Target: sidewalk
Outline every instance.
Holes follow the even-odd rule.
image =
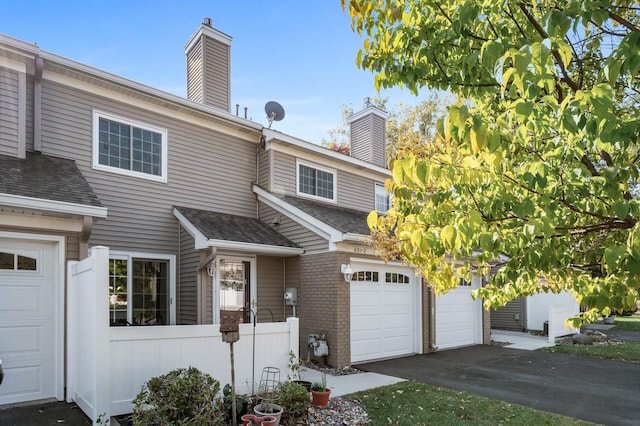
[[[515,349],[530,350],[536,350],[545,347],[551,347],[556,345],[548,342],[548,338],[545,336],[536,336],[529,333],[503,330],[491,329],[491,337],[493,341],[497,342],[510,343],[504,347]]]
[[[338,376],[332,376],[327,374],[326,378],[327,382],[327,387],[331,389],[331,397],[341,396],[356,392],[397,383],[406,380],[400,378],[369,372],[360,372],[362,373]],[[319,371],[302,367],[300,371],[301,380],[309,381],[313,383],[317,382],[321,382],[321,374]]]

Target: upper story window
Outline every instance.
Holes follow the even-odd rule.
[[[164,182],[167,182],[167,131],[162,129],[118,117],[105,113],[94,111],[93,128],[93,168]]]
[[[336,202],[336,174],[335,170],[328,169],[301,162],[297,163],[297,194],[325,200]]]
[[[389,210],[390,206],[390,194],[385,190],[385,185],[380,183],[375,183],[375,210],[381,213],[385,213]]]

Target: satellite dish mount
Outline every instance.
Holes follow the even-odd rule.
[[[269,124],[268,128],[271,128],[272,122],[275,121],[280,121],[284,118],[285,114],[284,108],[278,103],[274,101],[268,101],[265,106],[265,110]]]

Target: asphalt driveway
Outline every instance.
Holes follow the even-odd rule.
[[[404,378],[410,380],[467,392],[491,398],[607,425],[640,425],[640,363],[635,363],[575,356],[563,354],[529,351],[492,346],[474,346],[464,348],[358,365],[358,369]]]

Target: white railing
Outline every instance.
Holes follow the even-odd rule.
[[[571,307],[559,308],[552,306],[548,306],[548,343],[555,343],[555,338],[575,333],[579,331],[574,328],[568,328],[564,325],[566,320],[576,315],[575,309]]]
[[[195,367],[209,374],[221,383],[221,387],[230,382],[230,344],[222,342],[219,325],[155,326],[132,327],[110,327],[108,315],[108,248],[97,247],[92,249],[90,257],[80,262],[69,262],[68,269],[69,274],[68,325],[67,402],[74,401],[97,424],[97,418],[129,413],[133,409],[132,401],[146,381],[177,368]],[[239,393],[257,392],[263,366],[280,368],[282,381],[287,377],[290,350],[298,355],[299,323],[297,318],[288,318],[287,322],[273,323],[240,324],[240,340],[234,344],[234,358],[236,385]]]

